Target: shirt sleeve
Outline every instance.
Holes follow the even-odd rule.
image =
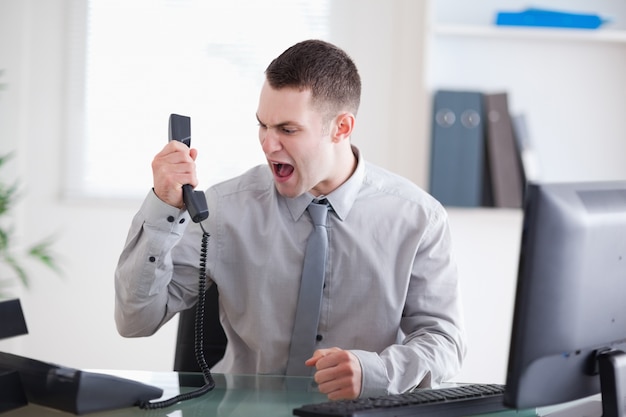
[[[450,233],[446,213],[442,209],[433,216],[416,253],[402,319],[401,326],[405,336],[401,343],[390,346],[381,352],[351,351],[359,358],[363,371],[361,397],[399,393],[409,391],[417,387],[429,387],[445,381],[454,376],[460,370],[466,351],[461,309],[457,268],[453,258]]]
[[[190,218],[186,211],[166,204],[150,191],[132,222],[126,241],[115,271],[115,319],[118,331],[124,337],[148,336],[153,334],[179,311],[191,307],[197,296],[197,267],[194,267],[193,254],[199,254],[198,250],[181,249],[180,254],[190,253],[179,258],[177,253],[177,266],[172,263],[172,252],[174,247],[180,244]],[[197,266],[197,256],[194,262]],[[171,280],[175,274],[176,280]]]

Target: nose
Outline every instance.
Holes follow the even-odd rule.
[[[267,155],[268,155],[281,149],[282,145],[281,145],[279,136],[273,128],[265,128],[261,127],[259,130],[259,136],[263,151]]]

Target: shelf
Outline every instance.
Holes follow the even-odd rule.
[[[431,33],[440,36],[449,36],[454,37],[459,36],[476,37],[498,39],[552,40],[565,41],[580,41],[606,43],[626,44],[626,30],[606,29],[589,30],[585,29],[548,28],[528,27],[516,27],[473,25],[462,24],[437,24],[432,27]]]

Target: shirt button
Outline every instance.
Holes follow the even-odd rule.
[[[168,216],[167,219],[167,221],[171,223],[172,221],[173,223],[175,219],[174,216]]]
[[[323,336],[320,334],[319,333],[316,337],[316,340],[319,342],[323,340]]]
[[[185,222],[185,218],[182,218],[179,220],[179,224],[183,224]]]
[[[149,259],[150,262],[155,262],[156,260],[157,259],[153,256],[150,256]]]

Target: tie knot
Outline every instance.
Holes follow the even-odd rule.
[[[313,221],[316,226],[326,226],[326,222],[329,205],[328,207],[328,201],[325,199],[319,201],[313,200],[309,205],[307,209]]]

